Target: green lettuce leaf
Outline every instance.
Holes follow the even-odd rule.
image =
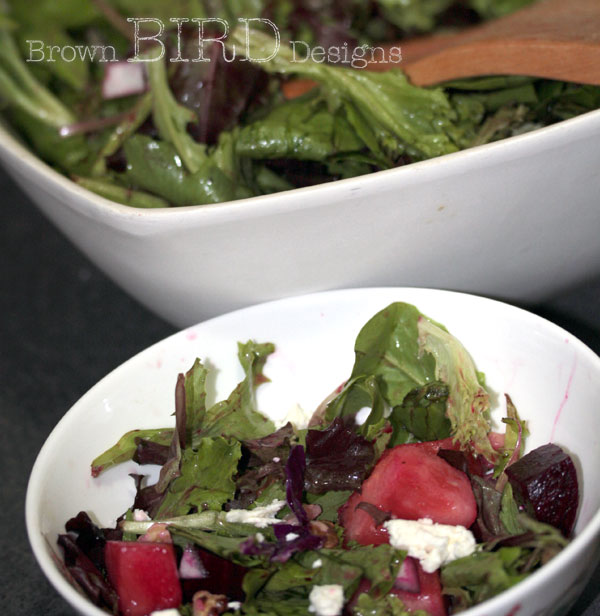
[[[519,572],[519,564],[524,552],[523,548],[515,547],[504,547],[494,552],[476,552],[470,556],[456,560],[442,567],[441,572],[441,579],[443,587],[443,593],[452,597],[454,606],[460,610],[465,609],[491,598],[512,587],[524,579],[527,575]]]
[[[451,5],[452,5],[454,0],[376,0],[380,7],[385,18],[404,31],[418,31],[422,32],[432,30],[436,24],[437,17]]]
[[[480,382],[479,377],[472,359],[462,344],[447,331],[425,317],[418,319],[418,331],[420,352],[429,354],[435,359],[435,378],[449,385],[449,394],[445,411],[452,427],[452,436],[463,446],[472,446],[475,451],[493,460],[496,456],[487,436],[490,430],[489,411],[489,395]]]
[[[389,419],[394,429],[394,440],[391,445],[400,444],[407,441],[400,436],[404,433],[414,435],[419,441],[426,441],[443,439],[451,436],[452,430],[451,423],[446,414],[449,392],[448,387],[445,383],[435,382],[413,390],[407,395],[399,406],[395,406]]]
[[[154,517],[163,518],[185,515],[195,508],[199,511],[207,510],[221,510],[223,505],[234,496],[235,490],[234,476],[237,472],[238,463],[241,457],[241,444],[234,439],[228,440],[220,437],[200,439],[197,449],[185,448],[182,453],[179,476],[170,483],[163,499]]]
[[[246,32],[238,29],[234,31],[228,44],[249,52],[249,59],[259,58],[261,68],[269,73],[317,80],[331,110],[338,109],[342,103],[354,107],[354,116],[360,118],[360,123],[369,125],[381,149],[395,160],[405,153],[417,159],[428,158],[456,151],[458,147],[456,143],[461,137],[455,124],[456,114],[442,88],[426,89],[412,86],[401,71],[395,69],[384,72],[372,72],[348,69],[309,60],[295,61],[292,49],[282,44],[275,55],[275,40],[267,35],[257,31],[251,31],[246,49]],[[353,120],[347,112],[347,119]]]
[[[481,383],[472,359],[459,341],[442,327],[421,314],[414,306],[399,302],[390,305],[370,319],[359,332],[355,344],[355,362],[349,382],[368,376],[375,377],[383,397],[390,408],[401,407],[392,414],[392,422],[399,432],[392,437],[393,443],[406,442],[413,434],[411,427],[416,429],[422,437],[448,435],[448,424],[439,414],[443,403],[451,435],[464,447],[471,447],[494,460],[495,455],[487,437],[490,427],[488,416],[489,410],[488,395]],[[438,398],[430,410],[431,416],[411,413],[420,396],[436,383],[447,385],[448,393],[444,403]],[[405,399],[412,391],[412,396],[402,408]],[[363,396],[359,404],[366,404],[367,398]],[[349,407],[357,410],[358,402]],[[333,400],[338,406],[343,400]]]

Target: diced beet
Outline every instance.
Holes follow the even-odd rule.
[[[515,500],[525,508],[527,512],[538,520],[556,527],[567,537],[571,536],[576,516],[579,497],[577,473],[572,458],[555,444],[547,444],[532,451],[505,469],[513,490]]]
[[[363,483],[360,491],[355,492],[339,511],[340,524],[344,527],[346,540],[354,540],[363,545],[388,543],[388,533],[363,506],[357,507],[362,502],[369,503],[396,518],[412,520],[428,518],[437,523],[457,525],[468,527],[476,520],[477,508],[470,482],[466,474],[456,469],[436,455],[439,447],[424,443],[416,445],[400,445],[386,451],[381,457],[369,477]]]
[[[195,550],[203,568],[206,573],[204,577],[182,580],[183,590],[186,600],[190,600],[194,593],[200,590],[204,590],[216,595],[225,595],[230,600],[242,601],[244,597],[244,593],[242,589],[242,582],[247,569],[228,560],[196,546]]]
[[[125,616],[145,616],[154,611],[180,607],[182,599],[182,593],[178,575],[174,548],[172,544],[161,543],[118,541],[107,541],[105,548],[105,561],[109,579],[119,596],[119,612]]]

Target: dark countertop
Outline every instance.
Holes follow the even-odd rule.
[[[0,595],[4,614],[55,616],[74,613],[47,582],[30,552],[24,524],[24,502],[28,477],[38,451],[60,417],[97,381],[132,355],[175,331],[173,327],[150,313],[121,291],[63,238],[0,170],[0,209],[2,217],[0,245],[3,255],[0,273],[0,312],[4,315],[0,327],[0,420],[1,492],[0,525],[2,552],[0,560]],[[595,279],[541,305],[527,307],[571,331],[600,354],[600,279]],[[599,567],[569,616],[600,616],[600,571]]]

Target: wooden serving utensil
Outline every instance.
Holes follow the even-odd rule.
[[[398,44],[402,51],[402,61],[399,65],[415,85],[428,86],[459,78],[492,75],[521,75],[587,84],[600,85],[600,0],[543,0],[507,16],[473,27],[452,35],[435,35],[413,39]],[[381,65],[369,65],[370,70],[386,69]]]
[[[455,34],[436,34],[418,37],[387,45],[377,45],[387,51],[393,47],[401,49],[402,59],[400,63],[380,62],[368,64],[367,70],[382,71],[399,66],[416,86],[429,86],[460,78],[494,75],[520,75],[586,84],[600,85],[600,0],[541,0],[536,3],[507,16],[465,29]],[[293,98],[314,87],[315,83],[305,79],[287,81],[283,89],[287,98]]]

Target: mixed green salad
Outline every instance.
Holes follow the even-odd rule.
[[[173,614],[204,616],[238,612],[245,615],[398,616],[409,614],[444,616],[472,607],[514,586],[556,555],[569,542],[577,512],[579,491],[576,471],[570,456],[553,443],[524,454],[527,427],[508,396],[502,433],[491,431],[489,393],[467,350],[445,328],[406,303],[393,303],[367,321],[355,341],[355,364],[347,380],[314,411],[306,425],[288,422],[278,427],[256,408],[256,387],[265,382],[264,368],[274,344],[251,341],[237,345],[245,377],[225,400],[207,404],[205,365],[198,359],[187,373],[178,375],[175,388],[175,427],[131,431],[91,463],[92,477],[128,460],[138,461],[140,471],[130,477],[136,488],[135,500],[112,529],[98,527],[86,511],[67,521],[65,533],[59,536],[66,570],[94,603],[115,614],[142,616],[168,609]],[[159,467],[156,481],[147,479]]]
[[[426,31],[458,28],[496,17],[530,4],[532,0],[253,0],[218,2],[211,0],[37,0],[32,3],[6,0],[0,9],[0,104],[8,121],[40,157],[84,187],[120,203],[147,208],[222,202],[360,175],[450,153],[553,123],[600,107],[600,88],[538,79],[511,76],[461,80],[433,88],[416,88],[403,76],[401,62],[381,73],[366,70],[339,51],[367,49],[393,41],[401,42]],[[301,78],[316,85],[297,97],[288,85]]]

